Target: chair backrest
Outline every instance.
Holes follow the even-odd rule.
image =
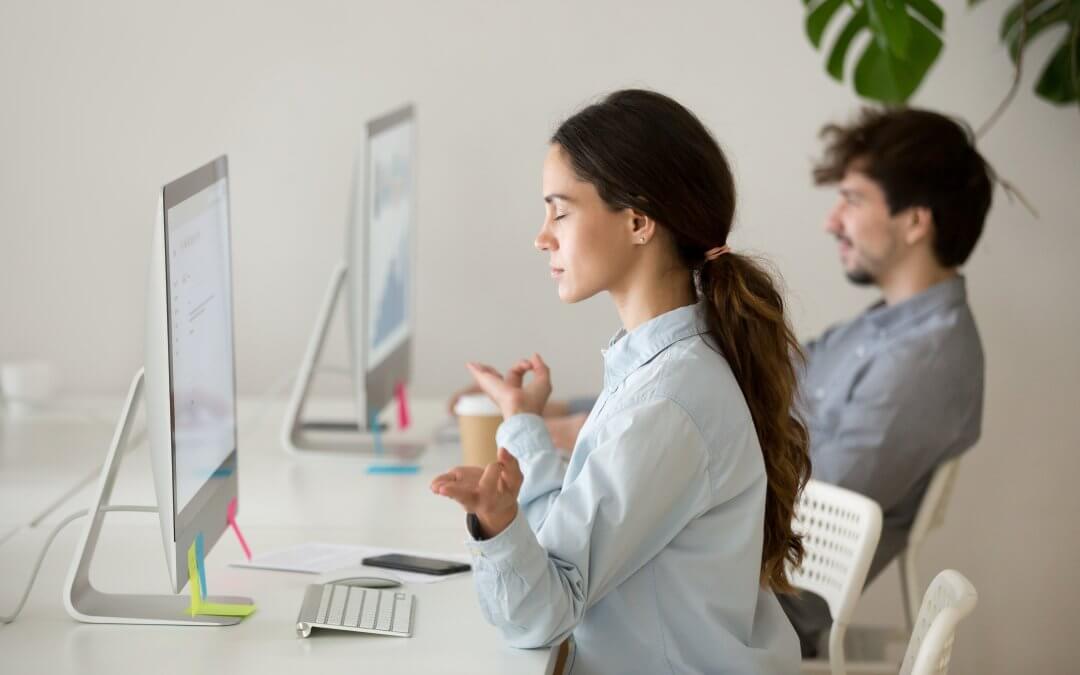
[[[827,603],[834,623],[845,626],[849,623],[860,594],[881,533],[882,515],[880,507],[875,501],[849,490],[810,479],[801,493],[796,508],[793,529],[803,535],[804,557],[800,567],[788,569],[793,586],[819,594]]]
[[[958,470],[959,458],[954,458],[942,464],[935,470],[921,502],[908,537],[907,550],[909,555],[916,552],[930,531],[939,527],[943,524],[945,515]]]
[[[977,602],[977,593],[972,584],[961,574],[954,570],[944,570],[936,576],[925,594],[901,668],[901,675],[943,675],[947,673],[958,623],[973,610]]]

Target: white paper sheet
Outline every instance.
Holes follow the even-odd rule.
[[[471,562],[469,554],[459,554],[365,546],[331,544],[310,542],[292,548],[255,555],[251,561],[244,560],[232,562],[230,566],[238,567],[312,574],[327,574],[333,572],[332,578],[343,578],[349,576],[368,576],[392,578],[405,583],[432,583],[460,577],[470,572],[445,575],[433,575],[361,565],[361,560],[367,557],[396,553],[467,563]]]

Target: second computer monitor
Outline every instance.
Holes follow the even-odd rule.
[[[367,427],[373,417],[393,399],[396,388],[408,382],[411,374],[411,353],[415,316],[412,299],[415,267],[414,246],[416,207],[416,124],[412,105],[368,122],[365,148],[357,159],[348,237],[349,300],[347,304],[355,392],[361,429]]]

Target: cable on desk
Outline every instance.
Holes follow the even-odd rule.
[[[57,524],[48,536],[35,564],[25,589],[13,613],[9,616],[0,616],[0,624],[11,624],[19,614],[26,602],[43,562],[45,556],[53,541],[62,529],[72,522],[88,514],[90,509],[84,509],[67,516]],[[100,511],[111,512],[158,512],[158,507],[144,506],[118,505],[116,506],[103,506]]]
[[[104,465],[97,467],[78,481],[62,495],[51,503],[29,521],[28,526],[34,529],[48,516],[95,479],[101,475]],[[141,429],[136,432],[123,450],[124,453],[136,450],[146,439],[146,429]]]
[[[42,521],[79,492],[101,474],[103,466],[99,466],[74,484],[58,498],[52,502],[28,522],[27,527],[36,528]],[[111,422],[98,415],[88,411],[32,401],[26,401],[38,409],[80,414],[89,420],[111,424]],[[274,402],[263,403],[254,415],[249,416],[247,420],[238,420],[238,428],[255,429],[261,425],[266,412]],[[264,392],[263,398],[281,393],[293,383],[297,373],[291,372],[285,376],[281,377]],[[342,376],[352,376],[353,370],[342,366],[325,365],[318,368],[319,372],[330,373]],[[127,445],[124,452],[129,452],[140,446],[146,439],[146,428],[137,431]],[[20,528],[16,528],[0,537],[0,546],[10,539]]]

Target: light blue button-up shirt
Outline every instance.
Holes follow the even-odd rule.
[[[557,453],[540,416],[523,414],[506,419],[498,431],[497,441],[519,460],[524,476],[518,516],[508,528],[491,539],[466,542],[474,554],[474,577],[483,613],[514,647],[554,646],[573,633],[576,653],[571,672],[575,675],[602,673],[798,673],[798,641],[774,594],[760,584],[766,485],[764,463],[748,407],[727,362],[705,342],[707,334],[696,306],[685,306],[658,316],[629,333],[619,331],[604,352],[604,389],[582,429],[568,466]]]

